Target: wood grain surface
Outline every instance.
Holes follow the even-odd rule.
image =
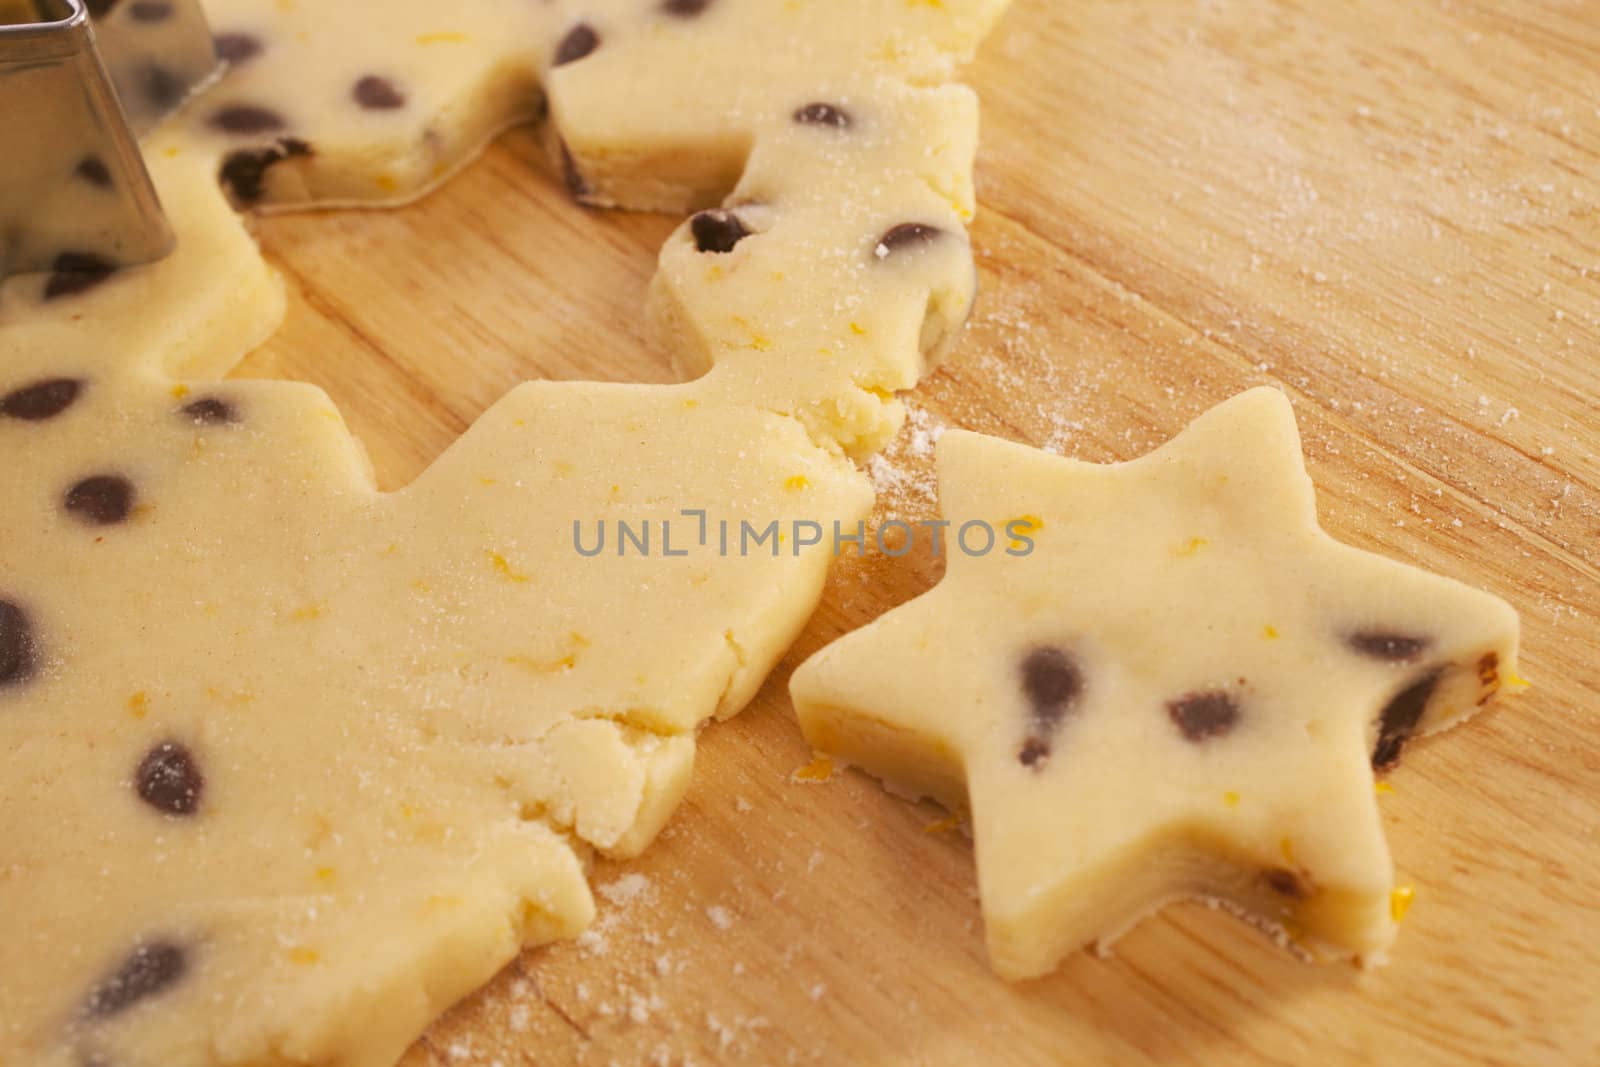
[[[1131,458],[1168,438],[1203,409],[1252,384],[1278,383],[1296,404],[1327,528],[1341,539],[1493,589],[1522,611],[1530,690],[1447,736],[1414,746],[1381,804],[1400,875],[1417,893],[1388,967],[1373,972],[1304,966],[1237,921],[1194,904],[1146,921],[1105,960],[1081,953],[1046,980],[1007,986],[986,970],[970,845],[930,808],[902,803],[853,770],[810,785],[790,776],[809,759],[784,692],[789,670],[818,647],[932,585],[939,567],[926,556],[841,561],[807,633],[746,713],[705,733],[692,794],[659,843],[636,863],[600,866],[601,920],[583,941],[533,952],[436,1026],[406,1067],[649,1064],[1600,1064],[1600,842],[1600,557],[1600,3],[1582,0],[1020,0],[970,73],[986,107],[975,230],[984,295],[954,359],[911,396],[913,423],[873,469],[883,514],[933,515],[929,443],[942,426],[966,426],[1096,461]],[[644,329],[644,290],[672,218],[589,212],[570,204],[527,131],[514,131],[442,191],[403,211],[271,218],[258,231],[295,295],[287,327],[242,372],[323,384],[369,448],[384,486],[407,483],[505,390],[527,377],[670,381],[668,362]]]

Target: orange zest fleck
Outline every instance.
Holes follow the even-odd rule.
[[[811,761],[795,770],[790,777],[795,782],[822,783],[829,781],[833,777],[834,767],[831,758],[824,754],[819,754]]]
[[[515,571],[505,557],[498,553],[492,551],[488,553],[492,567],[497,574],[515,583],[525,583],[531,580],[527,575]]]

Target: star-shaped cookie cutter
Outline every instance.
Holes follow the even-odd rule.
[[[149,0],[118,4],[104,0],[0,0],[0,145],[8,146],[0,155],[0,275],[50,269],[91,275],[162,258],[172,250],[174,237],[140,154],[138,139],[217,75],[219,64],[209,28],[197,0]]]

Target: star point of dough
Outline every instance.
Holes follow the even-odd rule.
[[[1043,974],[1084,944],[1109,942],[1162,904],[1184,898],[1214,899],[1279,932],[1313,955],[1378,961],[1394,936],[1393,874],[1373,787],[1374,765],[1389,766],[1409,738],[1444,728],[1478,709],[1514,671],[1518,619],[1504,601],[1461,584],[1342,544],[1320,531],[1291,409],[1278,392],[1259,388],[1212,409],[1165,446],[1134,462],[1097,466],[954,430],[938,442],[941,511],[952,523],[1026,515],[1038,518],[1032,553],[972,556],[952,548],[946,576],[935,589],[822,650],[795,673],[790,690],[812,746],[953,807],[970,802],[989,948],[996,971],[1013,979]]]

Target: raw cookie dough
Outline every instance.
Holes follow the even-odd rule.
[[[173,257],[148,267],[112,272],[83,248],[52,273],[0,285],[0,740],[14,771],[1,777],[0,1064],[10,1067],[390,1064],[432,1018],[528,945],[578,932],[593,911],[582,868],[592,851],[627,856],[648,844],[686,786],[696,727],[747,702],[817,601],[828,550],[781,543],[739,558],[677,535],[667,559],[659,522],[704,507],[712,521],[855,523],[871,505],[868,483],[843,455],[891,432],[896,409],[886,390],[908,384],[964,317],[972,267],[959,220],[969,213],[975,108],[967,90],[936,86],[1003,5],[995,1],[708,4],[301,4],[219,0],[208,9],[234,74],[144,145],[179,241]],[[670,263],[763,271],[725,296],[698,275],[658,300],[685,368],[743,367],[681,386],[526,385],[510,393],[411,487],[383,495],[326,395],[302,384],[216,380],[276,325],[283,295],[228,205],[404,199],[442,178],[498,127],[536,112],[541,76],[558,113],[595,113],[554,126],[590,199],[658,207],[698,203],[738,180],[737,162],[704,189],[666,160],[704,155],[688,124],[633,155],[595,96],[605,85],[557,79],[629,42],[644,97],[667,86],[721,138],[748,130],[751,182],[774,162],[761,235],[728,252],[721,216],[685,224],[700,250],[668,249]],[[854,274],[837,278],[810,265],[844,239],[788,232],[787,188],[800,218],[827,188],[852,199]],[[732,54],[757,27],[767,41],[838,32],[690,79],[674,66],[691,31]],[[616,558],[617,520],[654,525],[654,558]],[[610,524],[610,552],[592,560],[574,551],[572,523]],[[861,120],[845,127],[818,106],[870,44],[841,101]],[[815,316],[824,304],[855,343],[825,356]],[[725,346],[722,314],[735,314],[759,332]],[[572,55],[580,22],[598,39],[585,58]]]
[[[397,202],[418,196],[469,158],[485,140],[509,124],[542,117],[552,156],[577,196],[598,205],[679,212],[707,208],[668,242],[652,295],[652,311],[686,376],[718,367],[713,377],[731,399],[798,416],[813,434],[859,455],[879,448],[898,428],[904,411],[892,393],[910,387],[948,348],[970,311],[976,281],[963,223],[973,216],[972,168],[977,139],[977,98],[964,86],[944,84],[1000,15],[1007,0],[710,0],[706,2],[470,0],[460,3],[286,4],[276,0],[215,0],[207,8],[234,72],[188,112],[189,141],[218,157],[222,184],[241,206]]]
[[[1281,932],[1312,954],[1377,960],[1394,937],[1393,872],[1376,804],[1372,772],[1393,765],[1407,739],[1441,730],[1474,713],[1514,674],[1518,619],[1504,600],[1340,543],[1321,531],[1290,405],[1277,391],[1257,388],[1206,413],[1168,445],[1133,463],[1095,466],[967,432],[948,432],[938,444],[941,507],[955,539],[961,524],[980,520],[1003,532],[997,550],[977,558],[951,546],[947,576],[934,590],[822,650],[795,673],[790,686],[803,730],[816,749],[863,767],[900,789],[970,811],[991,960],[1002,977],[1040,976],[1087,942],[1109,942],[1167,901],[1195,897],[1218,900]]]
[[[485,980],[522,945],[580,932],[593,912],[579,860],[591,849],[625,857],[648,844],[686,788],[696,727],[709,715],[737,711],[808,616],[829,560],[823,552],[723,558],[678,530],[680,558],[641,555],[584,557],[573,548],[571,524],[651,523],[678,501],[698,501],[735,516],[862,515],[871,495],[849,464],[813,446],[792,419],[700,401],[697,388],[533,383],[513,391],[410,487],[380,495],[335,411],[317,390],[286,382],[108,389],[91,379],[59,415],[2,421],[0,443],[26,473],[0,483],[3,540],[1,736],[16,770],[0,779],[0,871],[8,884],[0,984],[8,1047],[28,1065],[81,1064],[390,1063],[438,1010]],[[171,957],[157,975],[140,961],[154,951]]]

